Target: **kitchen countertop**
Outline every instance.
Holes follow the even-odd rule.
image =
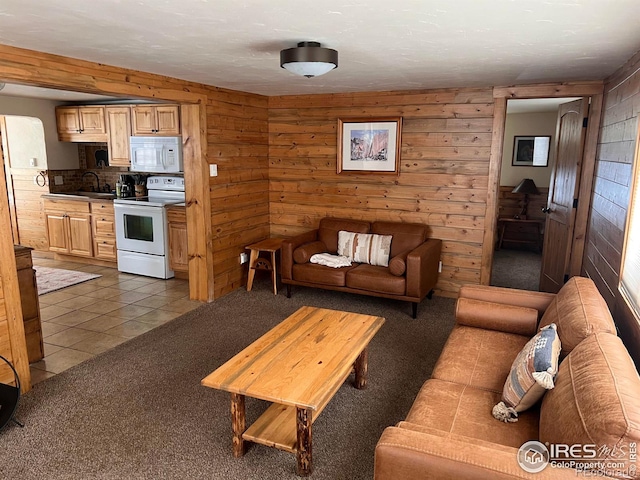
[[[115,194],[91,192],[71,192],[67,193],[54,193],[42,194],[40,197],[53,200],[64,200],[88,202],[105,201],[111,201],[117,198]]]

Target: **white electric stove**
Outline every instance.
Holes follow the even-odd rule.
[[[185,202],[184,178],[175,176],[152,176],[147,179],[147,185],[148,197],[131,197],[114,199],[114,204],[118,270],[123,272],[165,279],[172,278],[174,274],[169,264],[168,226],[166,210],[166,206],[178,204]]]

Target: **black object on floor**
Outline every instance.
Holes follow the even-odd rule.
[[[20,396],[20,382],[18,374],[12,364],[4,357],[0,355],[0,359],[2,360],[10,367],[14,374],[15,382],[15,386],[0,383],[0,431],[11,421],[22,427],[25,426],[13,418],[17,408]]]

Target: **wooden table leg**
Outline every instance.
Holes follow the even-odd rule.
[[[274,251],[275,252],[271,252],[271,256],[272,266],[271,264],[272,270],[272,275],[273,289],[274,295],[277,295],[277,285],[276,264],[276,252]]]
[[[247,287],[247,291],[251,291],[255,275],[255,266],[254,264],[257,259],[259,251],[251,249],[250,253],[249,268]]]
[[[296,412],[297,444],[296,452],[297,460],[297,465],[296,472],[298,476],[306,476],[312,474],[312,411],[309,409],[297,407]]]
[[[359,389],[364,389],[367,387],[368,373],[368,345],[361,353],[357,358],[354,365],[355,373],[355,387]]]
[[[237,458],[243,456],[245,452],[244,441],[242,437],[245,430],[245,396],[239,394],[231,393],[231,410],[233,434],[233,455]]]

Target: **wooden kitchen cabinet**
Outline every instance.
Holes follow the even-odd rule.
[[[92,223],[94,246],[94,257],[100,259],[111,261],[117,261],[117,252],[115,226],[115,219],[113,203],[109,201],[102,202],[91,202]]]
[[[58,253],[87,257],[93,257],[93,243],[91,223],[90,202],[62,201],[45,199],[44,206],[47,232],[49,244],[49,250]]]
[[[80,106],[78,107],[56,107],[56,117],[59,141],[82,142],[107,142],[107,132],[105,118],[105,106]]]
[[[33,363],[41,360],[44,356],[44,351],[39,302],[36,279],[36,273],[33,267],[31,253],[32,248],[16,245],[14,248],[18,278],[18,282],[23,316],[24,327],[28,358],[29,363]]]
[[[188,278],[188,272],[187,234],[186,211],[185,206],[172,206],[167,208],[168,229],[169,241],[169,254],[170,268],[176,273],[176,277],[181,278]]]
[[[130,167],[130,137],[132,133],[131,116],[131,108],[128,106],[107,106],[105,110],[107,123],[108,137],[109,166]]]
[[[180,135],[179,105],[136,105],[131,108],[132,118],[132,127],[134,136],[143,136],[158,135],[171,136]]]

